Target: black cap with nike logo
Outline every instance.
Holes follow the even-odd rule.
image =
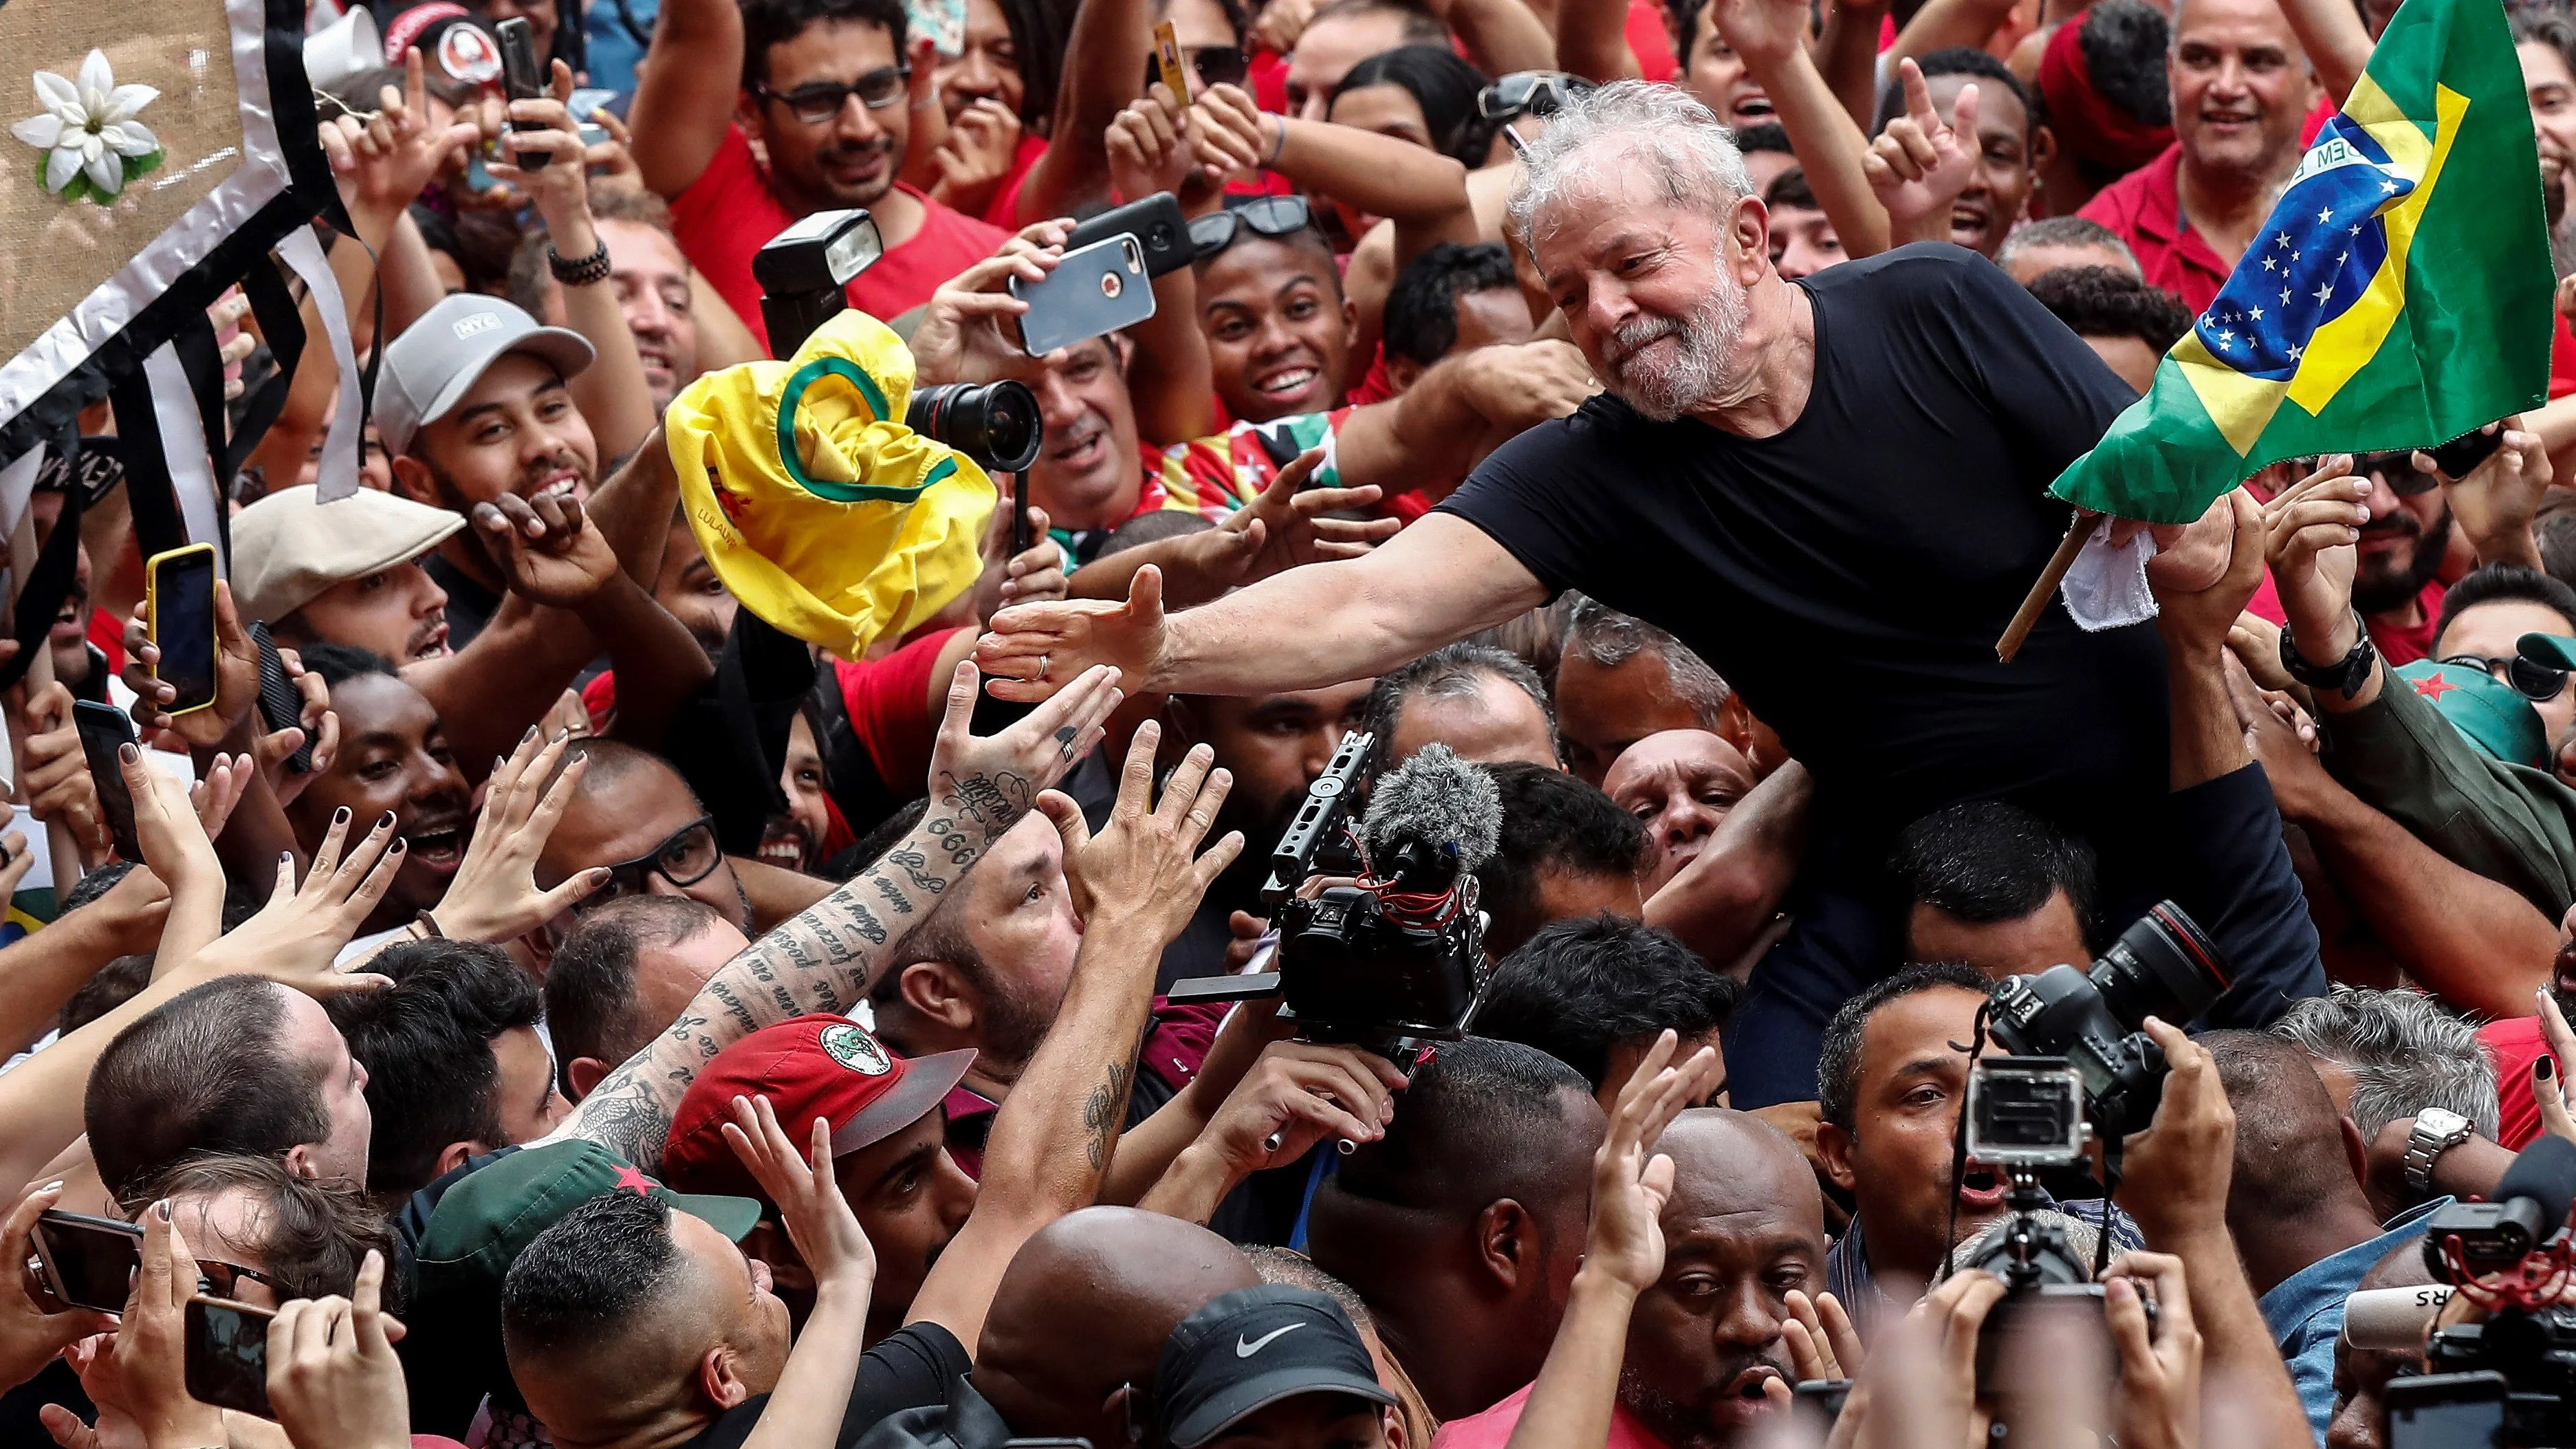
[[[1183,1321],[1168,1338],[1155,1379],[1155,1416],[1171,1449],[1197,1449],[1256,1411],[1293,1396],[1316,1392],[1348,1395],[1391,1407],[1398,1402],[1377,1380],[1375,1366],[1358,1331],[1338,1304],[1314,1291],[1281,1283],[1225,1293]]]

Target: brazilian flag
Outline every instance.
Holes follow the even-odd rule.
[[[2532,127],[2509,23],[2497,0],[2406,0],[2381,38],[2343,110],[2326,124],[2223,290],[2161,363],[2149,394],[2120,414],[2097,447],[2068,467],[2051,491],[2082,508],[2151,522],[2184,524],[2257,469],[2284,458],[2433,446],[2544,401],[2551,354],[2553,277]]]

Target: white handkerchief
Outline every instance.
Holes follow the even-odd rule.
[[[2159,611],[2146,579],[2146,562],[2157,550],[2151,532],[2141,528],[2122,546],[2109,543],[2109,519],[2100,520],[2064,579],[2060,593],[2071,617],[2085,631],[2096,632],[2155,619]]]

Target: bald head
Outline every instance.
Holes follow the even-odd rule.
[[[2217,1031],[2196,1038],[2211,1054],[2235,1113],[2235,1148],[2227,1214],[2239,1237],[2265,1231],[2265,1225],[2297,1224],[2327,1206],[2368,1205],[2345,1147],[2342,1119],[2307,1053],[2295,1044],[2259,1032]]]
[[[1153,1213],[1122,1207],[1092,1207],[1058,1219],[1029,1239],[1007,1267],[984,1324],[976,1359],[975,1385],[1018,1435],[1087,1437],[1097,1444],[1120,1442],[1124,1432],[1123,1395],[1148,1395],[1165,1341],[1182,1320],[1223,1293],[1259,1285],[1261,1278],[1241,1251],[1203,1227]]]
[[[1674,1158],[1676,1184],[1663,1212],[1668,1234],[1674,1224],[1760,1210],[1779,1212],[1784,1223],[1810,1234],[1820,1256],[1825,1242],[1821,1194],[1810,1165],[1793,1139],[1760,1118],[1728,1108],[1699,1108],[1679,1114],[1656,1145],[1656,1151]]]

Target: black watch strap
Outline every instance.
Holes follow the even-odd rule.
[[[2313,690],[2331,691],[2349,699],[2355,697],[2370,678],[2377,656],[2369,631],[2365,625],[2360,627],[2354,645],[2338,662],[2327,666],[2312,665],[2298,652],[2292,630],[2286,626],[2281,630],[2279,651],[2282,665],[2292,679]]]

